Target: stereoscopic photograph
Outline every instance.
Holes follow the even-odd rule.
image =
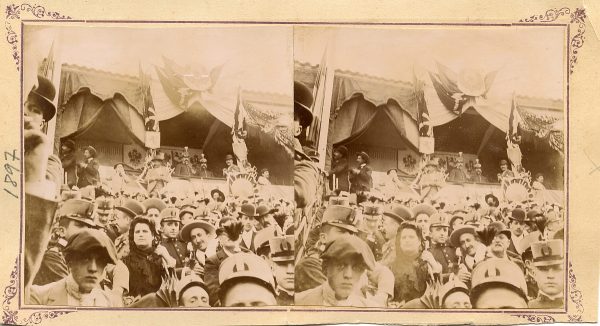
[[[173,26],[159,27],[148,24],[124,26],[99,26],[27,24],[23,30],[23,100],[25,183],[23,301],[26,305],[140,308],[282,306],[293,304],[294,278],[293,177],[292,88],[293,72],[291,26]]]
[[[295,169],[296,203],[296,226],[295,305],[304,306],[412,309],[565,309],[565,94],[564,89],[565,29],[561,27],[377,27],[294,27],[294,117],[298,154]]]

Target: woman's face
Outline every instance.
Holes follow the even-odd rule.
[[[152,246],[153,235],[148,225],[144,223],[138,223],[140,224],[136,224],[134,231],[134,242],[136,246],[143,249],[144,248],[148,248]]]
[[[408,253],[417,253],[420,249],[420,244],[421,246],[420,240],[416,232],[416,230],[412,229],[403,229],[399,235],[400,239],[400,247],[403,252]]]
[[[90,158],[91,156],[90,152],[88,151],[90,150],[84,150],[84,151],[83,153],[85,158]]]

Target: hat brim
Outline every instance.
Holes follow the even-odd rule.
[[[560,259],[562,260],[550,260],[546,261],[532,262],[532,265],[535,266],[548,266],[564,264],[564,259]]]
[[[271,257],[271,260],[274,262],[281,262],[294,261],[295,259],[295,258],[293,254],[289,254],[291,255],[277,256]]]
[[[42,108],[43,112],[42,114],[45,121],[47,122],[49,121],[55,116],[56,112],[56,108],[53,103],[46,98],[42,96],[34,91],[31,91],[28,96],[28,98],[34,98]]]
[[[314,118],[312,113],[310,109],[303,104],[299,102],[295,101],[294,109],[294,113],[298,116],[300,121],[300,125],[303,127],[307,127],[311,125],[313,121]]]
[[[64,216],[61,218],[65,218],[80,222],[90,227],[95,227],[97,226],[95,222],[93,220],[89,220],[73,216]]]
[[[398,215],[389,212],[385,212],[384,211],[383,216],[387,216],[395,220],[398,224],[402,224],[404,221],[405,223],[405,219],[404,219]]]
[[[466,226],[457,229],[452,232],[450,236],[450,244],[455,247],[459,247],[460,245],[460,238],[462,235],[467,233],[475,235],[475,228],[473,227]]]
[[[206,222],[200,221],[195,221],[188,224],[187,224],[181,229],[180,234],[181,239],[185,241],[185,242],[189,242],[191,241],[190,234],[192,230],[196,228],[200,228],[204,229],[207,233],[207,234],[211,235],[216,233],[216,231],[215,227],[210,224]]]
[[[131,210],[125,207],[119,206],[114,208],[117,210],[119,210],[129,215],[133,219],[137,214]]]
[[[353,233],[357,233],[358,232],[358,228],[354,227],[356,226],[346,224],[344,223],[340,223],[324,222],[323,225],[328,225],[340,228],[346,230],[347,230]]]

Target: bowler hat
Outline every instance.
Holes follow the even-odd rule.
[[[186,242],[190,242],[191,240],[191,232],[193,229],[200,228],[205,230],[207,234],[212,235],[215,233],[215,227],[209,223],[205,221],[199,220],[201,221],[194,221],[184,225],[180,232],[180,236],[183,241]]]
[[[234,160],[234,158],[232,154],[227,154],[225,157],[225,161],[230,160]]]
[[[314,101],[312,93],[304,84],[294,81],[294,115],[299,117],[300,125],[305,128],[311,124],[313,120],[313,114],[311,110],[311,107]]]
[[[525,211],[520,208],[516,208],[512,210],[511,215],[509,218],[511,220],[515,220],[522,223],[525,222],[526,215]]]
[[[34,102],[39,105],[42,110],[43,118],[46,122],[50,121],[54,117],[56,113],[56,108],[53,102],[56,95],[56,91],[54,86],[51,81],[46,78],[42,76],[38,75],[37,77],[38,81],[38,85],[33,87],[29,93],[27,99],[29,101]]]

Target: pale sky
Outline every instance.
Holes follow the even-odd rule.
[[[492,89],[496,92],[506,94],[516,93],[522,95],[559,99],[563,99],[563,91],[565,32],[563,27],[535,27],[525,26],[503,27],[445,27],[441,29],[429,26],[347,27],[333,27],[303,26],[294,28],[294,56],[297,61],[319,64],[326,44],[332,52],[330,64],[333,68],[353,71],[396,80],[412,81],[413,65],[424,71],[429,70],[436,72],[435,61],[440,62],[457,72],[464,68],[476,68],[485,72],[499,70]]]
[[[290,26],[254,26],[232,27],[214,26],[192,27],[188,24],[171,25],[166,28],[151,28],[144,24],[132,24],[127,27],[94,26],[90,24],[85,27],[75,26],[26,26],[24,37],[24,74],[34,76],[37,62],[46,56],[54,39],[55,45],[55,55],[58,61],[119,73],[138,76],[139,62],[143,64],[145,70],[153,69],[152,65],[163,65],[161,56],[168,57],[184,67],[188,65],[195,70],[210,69],[219,64],[225,64],[222,74],[230,80],[238,80],[242,89],[279,93],[291,96],[293,75],[292,42],[292,30]]]

